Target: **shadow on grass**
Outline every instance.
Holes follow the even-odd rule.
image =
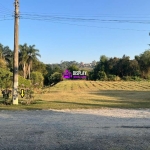
[[[56,105],[56,106],[61,104],[62,106],[60,107],[65,108],[70,108],[68,109],[78,108],[92,108],[90,109],[95,108],[102,108],[106,107],[111,108],[130,108],[128,109],[133,108],[133,109],[140,108],[150,108],[150,104],[149,106],[148,103],[142,102],[138,103],[140,102],[126,102],[122,103],[109,101],[110,103],[107,102],[106,104],[103,100],[103,103],[101,103],[97,104],[99,103],[92,104],[94,103],[89,104],[91,103],[85,103],[73,102],[57,101],[50,101],[49,103],[50,103],[52,107],[52,105]]]
[[[102,90],[104,91],[94,92],[96,93],[91,92],[88,94],[100,96],[112,97],[116,99],[117,100],[108,100],[94,99],[90,99],[95,102],[99,102],[110,103],[117,104],[117,103],[122,105],[122,107],[125,103],[126,104],[130,107],[137,108],[150,108],[150,91],[126,91],[122,90],[118,91],[114,90],[109,90],[111,91],[105,90],[106,91]]]
[[[137,100],[141,101],[145,100],[149,102],[150,102],[150,98],[149,94],[150,96],[150,91],[133,91],[117,90],[102,90],[104,91],[94,92],[89,92],[89,94],[94,95],[102,96],[106,96],[113,97],[119,100],[129,100],[127,99],[133,100]]]
[[[88,94],[102,96],[106,96],[106,100],[96,98],[86,99],[90,101],[86,103],[82,102],[77,102],[59,101],[50,101],[48,102],[52,105],[64,105],[61,107],[68,107],[73,108],[71,107],[78,108],[100,108],[104,107],[115,108],[135,108],[133,109],[140,108],[150,108],[150,91],[132,91],[118,90],[120,91],[112,90],[101,90],[103,91],[95,92],[87,92]],[[113,99],[108,100],[107,97],[113,97]],[[115,101],[114,99],[115,97]]]

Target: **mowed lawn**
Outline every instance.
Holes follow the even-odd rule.
[[[136,82],[132,81],[128,82],[122,81],[117,82],[103,81],[92,81],[78,80],[74,81],[70,80],[66,80],[59,83],[52,87],[43,89],[44,90],[37,90],[35,94],[34,93],[36,104],[28,105],[10,106],[0,105],[0,109],[91,109],[108,107],[111,108],[127,108],[131,109],[144,108],[150,108],[150,82],[146,81]],[[21,98],[18,99],[21,100]]]

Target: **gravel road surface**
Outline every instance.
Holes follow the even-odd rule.
[[[150,150],[150,109],[146,109],[144,110],[140,109],[136,110],[120,109],[108,109],[104,109],[94,110],[64,110],[58,111],[54,110],[50,110],[18,111],[0,111],[0,150]]]

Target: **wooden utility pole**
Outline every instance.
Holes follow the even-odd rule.
[[[14,25],[14,53],[13,68],[13,98],[12,100],[13,104],[18,105],[18,54],[19,44],[18,39],[19,41],[19,0],[15,0],[14,5],[15,5],[15,9],[14,20],[15,18]]]

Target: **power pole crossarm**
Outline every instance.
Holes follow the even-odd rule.
[[[15,0],[14,4],[15,6],[15,11],[14,20],[15,18],[14,25],[14,53],[13,68],[13,104],[19,105],[18,104],[18,56],[19,42],[18,43],[19,37],[19,0]]]

